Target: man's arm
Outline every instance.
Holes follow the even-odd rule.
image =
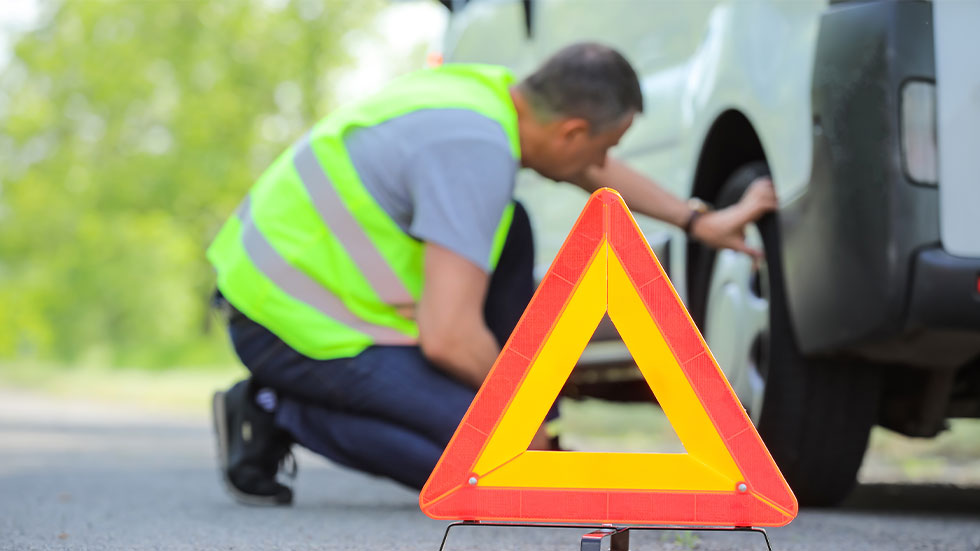
[[[484,320],[483,307],[490,277],[473,263],[445,248],[427,241],[425,255],[425,285],[417,313],[421,350],[428,360],[458,379],[475,388],[482,384],[501,350]],[[550,449],[550,441],[544,422],[530,441],[529,449],[540,450]]]
[[[481,385],[500,351],[498,344],[484,321],[483,306],[488,287],[489,277],[481,268],[457,254],[432,242],[427,242],[425,249],[425,285],[418,308],[417,317],[422,352],[430,361],[456,378],[475,388]]]
[[[674,196],[655,182],[610,156],[603,166],[593,166],[570,182],[590,192],[603,187],[609,187],[617,190],[623,197],[629,207],[638,212],[683,228],[692,214],[685,201]],[[705,214],[697,218],[691,230],[693,237],[714,248],[729,248],[760,257],[762,252],[748,247],[744,240],[744,226],[779,206],[772,184],[768,178],[760,178],[751,184],[738,203],[727,208]]]

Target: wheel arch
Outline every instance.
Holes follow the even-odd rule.
[[[757,132],[748,117],[736,109],[727,109],[719,114],[709,128],[703,140],[695,171],[691,195],[710,203],[714,201],[729,176],[740,167],[755,161],[766,161],[766,156]],[[705,297],[698,296],[697,290],[698,266],[703,246],[690,239],[687,245],[686,280],[691,315],[699,327],[703,327],[705,302]]]
[[[713,200],[728,177],[740,166],[755,161],[766,160],[766,156],[754,126],[743,113],[735,109],[728,109],[720,114],[711,125],[703,142],[695,171],[691,195],[709,202]]]

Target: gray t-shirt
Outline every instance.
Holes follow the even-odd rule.
[[[504,209],[511,199],[518,163],[511,154],[509,141],[502,127],[494,120],[473,111],[462,109],[429,109],[412,112],[372,127],[355,129],[345,137],[345,143],[352,161],[368,191],[391,218],[407,233],[417,239],[438,244],[466,258],[487,272],[495,233]]]

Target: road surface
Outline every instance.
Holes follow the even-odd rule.
[[[209,420],[202,415],[183,417],[127,406],[70,401],[0,389],[0,550],[199,550],[437,550],[446,523],[429,519],[419,512],[415,493],[390,482],[338,468],[308,453],[298,453],[297,503],[291,508],[257,508],[234,505],[219,483]],[[980,489],[930,485],[864,485],[841,509],[804,509],[792,525],[768,531],[775,550],[980,550]],[[453,530],[448,550],[577,549],[581,531],[482,527]],[[633,534],[631,548],[657,550],[690,549],[765,549],[762,538],[754,534],[699,535],[681,532]],[[202,397],[202,412],[207,410],[209,397]]]

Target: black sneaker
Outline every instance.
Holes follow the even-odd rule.
[[[238,383],[226,392],[218,391],[213,396],[213,418],[221,473],[227,489],[234,499],[243,504],[252,505],[287,505],[292,503],[293,493],[291,488],[276,480],[281,466],[291,463],[288,476],[295,477],[295,462],[290,451],[291,442],[288,434],[274,426],[273,414],[262,410],[254,402],[254,397],[247,380]]]

